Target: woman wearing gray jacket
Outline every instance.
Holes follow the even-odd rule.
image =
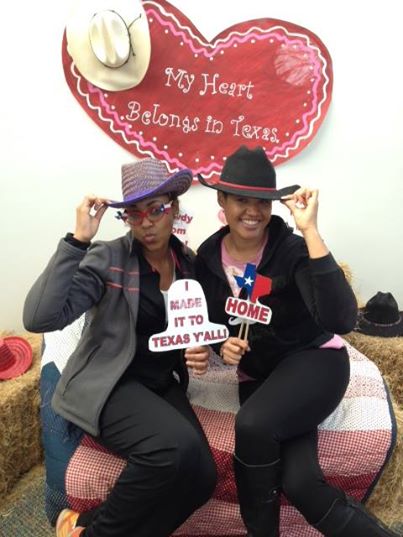
[[[52,400],[52,408],[60,415],[83,429],[108,449],[127,460],[127,464],[105,502],[95,512],[80,514],[67,509],[59,515],[56,527],[57,537],[142,537],[167,537],[193,513],[209,499],[215,487],[216,469],[206,438],[186,396],[187,366],[202,375],[207,369],[208,353],[207,347],[153,353],[148,347],[149,336],[164,330],[166,326],[165,298],[172,281],[193,276],[193,253],[172,234],[173,220],[179,209],[177,197],[187,191],[192,181],[192,173],[185,168],[171,176],[163,162],[150,158],[122,166],[123,201],[114,203],[95,196],[87,196],[78,207],[75,234],[68,234],[60,241],[55,253],[27,296],[24,308],[24,324],[27,330],[37,332],[60,330],[88,311],[90,321],[63,371]],[[129,233],[115,240],[92,242],[107,207],[122,208],[118,215],[130,228]]]

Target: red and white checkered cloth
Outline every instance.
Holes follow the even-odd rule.
[[[376,365],[346,342],[351,364],[351,378],[346,394],[337,408],[319,427],[319,461],[329,482],[344,489],[347,493],[359,500],[363,498],[380,474],[393,442],[393,412],[381,374]],[[237,378],[233,367],[225,366],[218,357],[213,356],[209,372],[201,378],[191,377],[189,388],[189,397],[204,428],[217,464],[219,477],[217,488],[211,500],[191,516],[174,534],[179,537],[225,537],[246,535],[240,516],[232,467],[232,456],[234,444],[234,419],[239,406],[237,394]],[[71,507],[78,511],[84,511],[97,505],[104,500],[126,462],[108,452],[86,434],[80,444],[69,461],[65,477],[66,492]],[[60,332],[45,335],[46,348],[43,358],[43,364],[57,356],[57,367],[62,369],[81,332],[77,324]],[[283,537],[311,537],[320,536],[283,497],[282,501],[280,530]]]

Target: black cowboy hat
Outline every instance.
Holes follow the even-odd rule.
[[[279,200],[284,196],[291,194],[299,188],[299,185],[294,185],[280,189],[276,189],[276,173],[273,166],[262,147],[258,147],[251,149],[243,145],[227,158],[218,182],[209,182],[198,173],[199,182],[203,185],[230,194],[269,200]]]
[[[364,308],[360,309],[355,330],[357,332],[368,335],[384,337],[397,337],[403,335],[403,312],[399,311],[398,305],[395,299],[391,293],[379,292],[368,301]]]

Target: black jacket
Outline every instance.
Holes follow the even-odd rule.
[[[250,324],[248,340],[252,349],[242,359],[240,366],[243,371],[254,378],[265,378],[282,358],[292,352],[311,347],[318,347],[333,337],[334,333],[341,334],[350,332],[354,328],[357,314],[357,304],[354,294],[341,269],[330,254],[318,259],[310,259],[304,239],[293,232],[279,216],[272,216],[268,227],[269,238],[263,253],[257,272],[272,279],[272,289],[270,294],[258,300],[272,309],[272,318],[269,325],[258,324]],[[238,335],[239,325],[232,326],[224,309],[226,300],[232,293],[222,266],[221,257],[221,241],[229,231],[228,227],[224,227],[207,239],[199,248],[196,260],[196,276],[203,287],[207,301],[210,319],[214,322],[226,324],[232,336]]]

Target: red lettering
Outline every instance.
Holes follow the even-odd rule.
[[[173,310],[178,310],[183,308],[188,309],[186,308],[191,308],[202,307],[202,301],[201,297],[196,297],[198,298],[190,298],[178,300],[171,300],[170,303],[170,309]]]
[[[225,310],[229,315],[233,315],[241,318],[247,320],[260,322],[264,324],[269,324],[271,317],[271,311],[269,307],[262,305],[258,303],[253,303],[248,300],[238,299],[233,297],[229,297],[226,302],[225,306]]]
[[[225,311],[229,314],[236,314],[237,300],[236,298],[232,297],[228,297],[226,302]]]
[[[268,324],[270,319],[269,313],[270,315],[270,310],[267,308],[262,307],[263,308],[260,308],[259,318],[258,316],[259,321],[265,324]]]

